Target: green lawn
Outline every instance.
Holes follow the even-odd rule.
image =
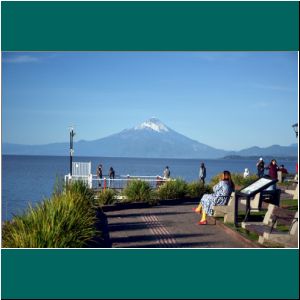
[[[296,199],[297,200],[289,199],[282,199],[280,205],[280,206],[285,208],[285,207],[291,210],[295,210],[295,212],[298,208],[298,200]]]

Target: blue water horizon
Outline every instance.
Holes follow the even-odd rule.
[[[69,156],[40,156],[18,155],[2,155],[2,221],[9,220],[15,215],[21,215],[29,204],[33,205],[47,198],[51,197],[55,184],[57,180],[63,180],[64,176],[69,173],[69,169],[70,161]],[[96,175],[96,167],[101,163],[103,166],[103,175],[108,174],[109,167],[113,167],[116,173],[116,177],[127,175],[138,176],[162,176],[165,167],[169,166],[172,178],[181,178],[188,182],[197,181],[201,162],[204,162],[207,169],[207,176],[206,181],[208,184],[212,177],[227,169],[233,173],[243,173],[247,167],[252,175],[256,173],[256,158],[215,159],[201,159],[147,158],[102,157],[81,157],[75,156],[72,162],[91,162],[92,168],[92,173]],[[290,173],[295,173],[296,158],[290,158],[288,159],[278,159],[278,164],[284,164]]]

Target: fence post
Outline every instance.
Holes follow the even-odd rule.
[[[70,184],[72,180],[72,175],[69,173],[67,177],[68,179],[67,180],[67,184]]]
[[[88,177],[88,184],[89,188],[92,188],[92,174],[89,174]]]
[[[105,190],[107,185],[106,182],[106,178],[104,176],[103,185],[103,189]]]
[[[280,184],[283,180],[282,171],[277,171],[278,182],[280,182]]]

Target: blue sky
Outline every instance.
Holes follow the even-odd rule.
[[[154,116],[173,129],[202,143],[218,148],[229,150],[239,150],[256,145],[263,147],[275,144],[286,145],[297,142],[291,126],[298,121],[298,52],[24,52],[2,53],[2,142],[26,144],[41,144],[68,141],[68,126],[73,124],[77,133],[76,139],[95,140],[137,125]]]

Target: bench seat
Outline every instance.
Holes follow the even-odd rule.
[[[297,247],[298,241],[298,212],[291,211],[276,206],[272,204],[269,204],[268,210],[264,218],[263,222],[242,222],[242,228],[243,228],[250,232],[253,232],[259,235],[258,242],[262,244],[266,241],[274,242],[285,245],[287,247]],[[280,231],[276,229],[276,225],[285,225],[289,227],[289,231],[287,232]]]

